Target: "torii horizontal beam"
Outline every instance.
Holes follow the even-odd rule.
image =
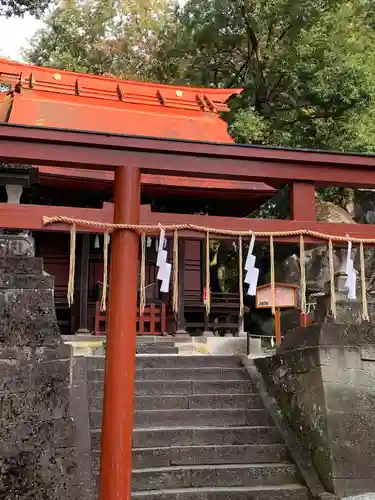
[[[0,124],[0,162],[46,165],[75,168],[86,168],[102,170],[114,170],[118,167],[138,168],[144,173],[207,178],[214,176],[223,179],[248,181],[253,180],[276,183],[289,183],[293,181],[311,181],[317,185],[346,186],[357,188],[375,187],[375,156],[290,150],[234,145],[138,137],[15,125]]]
[[[375,238],[375,226],[371,225],[349,224],[343,224],[313,221],[302,221],[267,219],[255,219],[167,213],[152,212],[150,205],[142,205],[140,215],[140,223],[146,225],[154,225],[189,224],[218,229],[229,229],[237,231],[261,231],[266,232],[293,231],[301,229],[306,229],[336,236],[349,236],[357,238]],[[102,209],[66,207],[43,205],[17,205],[0,203],[0,221],[6,221],[6,227],[10,229],[23,229],[37,231],[48,231],[69,232],[69,226],[61,223],[44,226],[42,221],[44,216],[51,217],[62,216],[79,219],[90,220],[99,222],[112,223],[114,211],[113,204],[105,203]],[[204,239],[204,233],[190,232],[183,231],[180,236],[190,239]],[[104,231],[100,228],[96,229],[85,227],[77,227],[77,231],[81,232],[100,233]],[[298,242],[298,237],[274,238],[278,242],[289,243]],[[305,241],[315,241],[310,238]]]

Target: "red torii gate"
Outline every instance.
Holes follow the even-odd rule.
[[[293,215],[307,217],[307,221],[297,223],[305,229],[313,229],[323,232],[344,236],[350,231],[348,225],[329,224],[329,230],[315,221],[315,186],[320,185],[360,187],[375,187],[375,156],[311,152],[158,139],[80,132],[64,130],[0,124],[0,162],[107,170],[115,170],[113,223],[137,225],[140,221],[140,172],[147,172],[200,177],[215,177],[234,180],[267,180],[271,184],[292,183]],[[130,230],[115,230],[112,239],[112,250],[108,337],[102,436],[100,500],[131,500],[133,402],[136,336],[137,280],[138,235]],[[278,225],[283,224],[283,230],[296,229],[295,221],[272,221]],[[35,215],[37,207],[27,206],[27,216]],[[248,228],[252,228],[253,220],[247,220]],[[127,278],[127,286],[123,288],[123,277]],[[266,229],[266,221],[257,221],[263,224],[262,230]],[[48,215],[48,207],[43,207],[44,215]],[[369,238],[374,229],[365,231]],[[164,214],[172,219],[177,214]],[[185,223],[187,217],[181,216]]]

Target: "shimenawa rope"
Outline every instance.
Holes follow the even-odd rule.
[[[279,238],[302,235],[313,238],[336,242],[347,243],[349,239],[352,243],[375,244],[375,239],[360,238],[327,234],[316,231],[302,229],[291,231],[263,232],[257,232],[249,230],[245,231],[236,231],[224,229],[210,228],[191,224],[169,225],[162,226],[161,224],[155,225],[144,225],[116,224],[70,218],[62,216],[50,217],[43,217],[43,224],[46,225],[54,223],[62,223],[70,225],[74,224],[77,226],[89,227],[113,230],[116,229],[125,229],[134,231],[140,234],[143,232],[150,233],[158,233],[162,227],[167,232],[176,230],[181,231],[187,231],[200,232],[223,236],[236,237],[241,236],[245,237],[251,234],[257,237],[270,237]]]

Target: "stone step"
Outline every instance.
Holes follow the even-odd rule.
[[[132,491],[138,491],[153,490],[174,488],[207,487],[256,486],[279,485],[299,483],[299,476],[296,467],[290,464],[247,464],[200,466],[189,466],[163,467],[143,469],[133,469],[132,480]]]
[[[153,427],[149,428],[135,429],[133,433],[133,446],[137,448],[176,446],[207,445],[244,445],[257,444],[261,445],[276,444],[281,444],[282,442],[276,428],[269,425],[262,426],[238,426],[232,427],[214,426],[207,428],[195,426],[191,427],[185,426],[182,427],[158,428]],[[100,438],[101,434],[100,429],[91,431],[91,446],[92,450],[100,450]]]
[[[147,500],[308,500],[308,492],[306,488],[302,486],[292,484],[290,485],[244,487],[220,488],[196,488],[159,490],[132,492],[132,499]]]
[[[147,380],[151,381],[166,380],[186,380],[184,381],[195,380],[248,380],[248,374],[244,368],[210,368],[201,367],[197,368],[149,368],[140,370],[136,370],[135,377],[135,381]],[[90,381],[103,381],[105,371],[102,369],[98,369],[94,370],[88,370],[87,375],[87,379]]]
[[[175,342],[175,341],[178,337],[171,335],[160,335],[138,334],[137,337],[137,343],[143,343],[147,344],[158,343]]]
[[[206,409],[211,408],[222,409],[226,408],[249,409],[262,409],[263,407],[260,397],[256,394],[214,394],[216,395],[208,394],[204,395],[172,395],[150,396],[134,396],[134,410],[141,410],[196,409]],[[89,404],[90,410],[101,411],[103,404],[103,398],[89,398]]]
[[[133,449],[133,468],[138,469],[144,468],[198,465],[239,464],[280,463],[288,462],[288,454],[284,445],[223,445],[209,446],[205,446],[166,447],[150,448],[141,448]],[[100,452],[95,450],[92,454],[92,460],[93,470],[98,471]]]
[[[245,380],[229,381],[231,380],[201,381],[186,380],[182,381],[162,380],[156,381],[135,381],[135,395],[140,396],[171,395],[206,394],[237,394],[252,393],[253,389],[250,381]],[[90,397],[103,397],[103,381],[96,381],[92,382],[88,382],[88,392]]]
[[[270,418],[267,412],[261,409],[248,410],[240,409],[192,409],[190,410],[147,410],[134,412],[134,424],[135,428],[154,427],[177,427],[185,425],[189,426],[196,425],[198,422],[200,426],[219,426],[270,425]],[[102,413],[98,411],[89,411],[90,428],[94,429],[101,426],[101,421]]]
[[[136,365],[137,369],[154,368],[190,368],[199,367],[236,368],[243,367],[240,358],[235,356],[212,356],[208,355],[196,356],[146,356],[138,355],[136,358]],[[105,357],[88,357],[87,360],[87,364],[88,370],[104,369],[105,361]]]
[[[150,368],[136,371],[135,380],[199,380],[201,381],[206,380],[248,380],[248,376],[247,371],[243,368],[226,368],[220,369],[214,367],[212,368],[200,367],[198,368],[167,368],[163,369],[159,368]]]
[[[158,343],[156,344],[147,345],[137,344],[136,349],[136,354],[156,354],[154,355],[161,354],[165,355],[170,354],[178,354],[179,350],[177,347],[175,347],[174,343],[166,345],[163,344],[159,345]]]

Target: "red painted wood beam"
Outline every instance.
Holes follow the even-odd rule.
[[[247,195],[254,192],[266,195],[277,194],[275,189],[262,183],[234,181],[213,178],[209,179],[193,178],[188,178],[180,176],[170,176],[143,174],[141,177],[142,186],[151,186],[149,187],[163,186],[167,189],[170,187],[177,187],[181,188],[206,190],[210,192],[215,191],[228,191],[238,193],[240,192]],[[43,178],[68,179],[95,181],[112,185],[114,181],[114,172],[110,171],[95,171],[45,166],[39,166],[39,172],[42,182]]]
[[[315,187],[314,183],[300,182],[292,182],[290,193],[291,219],[295,220],[302,221],[316,221],[316,210]]]
[[[229,229],[241,231],[261,231],[266,232],[289,231],[301,229],[307,229],[344,237],[348,234],[353,237],[364,238],[375,238],[375,225],[341,224],[313,221],[301,221],[270,219],[254,219],[198,215],[163,213],[151,212],[150,206],[141,206],[141,224],[154,225],[184,224],[186,223],[218,229]],[[103,209],[79,208],[33,205],[15,205],[0,203],[0,218],[4,227],[11,229],[22,229],[38,231],[46,231],[69,232],[69,227],[61,223],[44,226],[42,222],[43,216],[53,217],[62,216],[113,223],[113,204],[104,203]],[[192,239],[204,239],[203,233],[184,232],[180,235]],[[99,229],[77,227],[77,231],[94,233],[103,231]],[[298,241],[298,238],[290,237],[277,240],[285,243]]]
[[[124,165],[134,168],[140,168],[144,173],[209,178],[215,175],[216,178],[247,181],[254,180],[287,183],[294,181],[314,182],[321,185],[360,187],[375,187],[375,156],[326,153],[259,148],[233,145],[182,141],[81,132],[53,129],[0,124],[0,161],[18,163],[104,170],[113,170]]]

